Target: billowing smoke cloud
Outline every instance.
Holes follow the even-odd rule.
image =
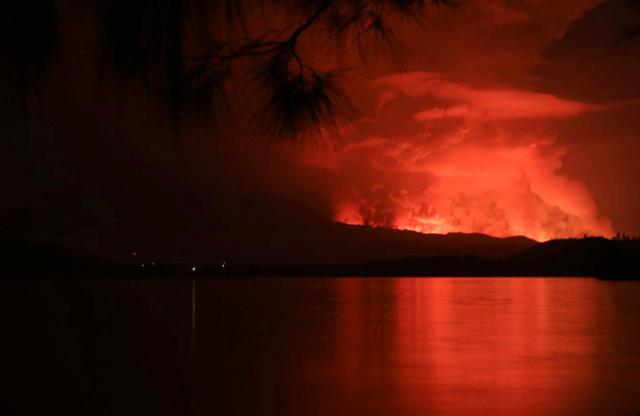
[[[332,172],[339,181],[335,186],[334,219],[341,222],[413,230],[427,233],[478,232],[496,236],[524,235],[539,240],[581,236],[585,234],[610,236],[613,232],[610,221],[600,216],[590,193],[582,183],[562,174],[562,159],[566,151],[559,143],[550,120],[597,110],[597,106],[566,100],[551,95],[518,90],[479,90],[447,81],[428,73],[409,73],[380,79],[375,83],[382,88],[378,104],[378,121],[398,113],[387,110],[403,97],[415,106],[416,101],[426,100],[431,106],[419,101],[420,110],[413,113],[414,130],[397,135],[364,135],[333,150],[330,155],[305,160],[307,167],[322,159],[322,165],[315,168]]]
[[[613,232],[609,222],[598,217],[596,207],[588,191],[582,184],[559,173],[563,151],[550,140],[541,140],[518,146],[497,143],[481,146],[464,142],[444,147],[431,152],[408,140],[370,139],[355,146],[347,147],[340,156],[347,170],[369,169],[372,182],[358,184],[337,201],[335,219],[347,223],[389,227],[431,233],[464,232],[481,232],[496,236],[524,235],[540,240],[589,234],[609,235]]]

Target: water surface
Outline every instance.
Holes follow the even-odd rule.
[[[439,278],[355,279],[301,280],[281,279],[271,280],[202,282],[200,286],[197,358],[201,366],[202,385],[221,407],[247,414],[485,415],[591,415],[618,414],[636,415],[640,410],[640,283],[613,283],[587,279],[511,278]]]
[[[640,411],[640,282],[604,282],[593,279],[543,278],[338,278],[334,279],[197,279],[95,280],[65,280],[20,282],[11,285],[3,351],[12,385],[5,392],[9,410],[67,409],[69,414],[340,415],[637,415]]]

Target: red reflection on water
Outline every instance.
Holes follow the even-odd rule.
[[[589,383],[589,373],[593,366],[593,338],[580,336],[581,326],[593,321],[593,309],[573,308],[569,305],[550,301],[554,294],[549,292],[546,280],[480,280],[437,279],[410,282],[417,293],[415,300],[419,307],[410,309],[399,307],[398,315],[411,314],[412,309],[425,310],[411,319],[400,319],[397,354],[408,363],[396,381],[408,387],[403,389],[409,402],[419,402],[426,392],[410,388],[416,382],[416,367],[420,368],[425,376],[417,381],[437,394],[430,394],[434,411],[454,414],[475,414],[483,408],[495,414],[539,414],[545,410],[557,409],[559,402],[565,401],[567,408],[575,407],[571,395],[571,388],[576,383]],[[423,333],[416,343],[409,334]],[[582,298],[585,294],[571,293],[570,298]],[[567,284],[566,290],[580,290]]]
[[[400,414],[439,414],[456,415],[489,414],[552,414],[563,409],[577,415],[585,404],[579,394],[596,389],[592,386],[596,345],[589,326],[596,321],[598,310],[578,301],[595,298],[596,285],[578,285],[575,280],[550,281],[546,279],[465,279],[410,279],[377,281],[347,280],[336,283],[342,306],[337,311],[337,345],[334,380],[344,389],[343,409]]]
[[[640,332],[638,328],[640,285],[630,283],[624,286],[590,279],[454,278],[398,278],[390,279],[273,279],[250,284],[240,281],[219,282],[209,298],[203,292],[199,344],[205,394],[202,399],[223,414],[332,415],[573,415],[636,414],[640,407]]]

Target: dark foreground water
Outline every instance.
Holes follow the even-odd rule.
[[[379,279],[343,278],[339,279],[288,279],[196,280],[195,289],[191,280],[46,280],[8,283],[4,289],[3,338],[4,379],[11,382],[3,391],[3,414],[32,414],[46,409],[49,414],[63,408],[67,414],[347,415],[640,415],[640,282],[604,282],[591,279],[511,278],[409,278]]]

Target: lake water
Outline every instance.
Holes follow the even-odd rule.
[[[125,408],[136,414],[339,415],[635,415],[640,414],[640,282],[606,282],[584,278],[339,278],[331,279],[198,279],[193,287],[191,280],[99,280],[78,284],[71,281],[37,281],[13,285],[15,290],[27,296],[31,307],[13,318],[13,336],[37,345],[26,348],[19,342],[8,354],[29,356],[28,364],[14,365],[14,379],[25,371],[37,371],[49,378],[50,401],[88,413],[122,414]],[[11,406],[34,406],[17,386]],[[42,386],[28,382],[30,394]]]

